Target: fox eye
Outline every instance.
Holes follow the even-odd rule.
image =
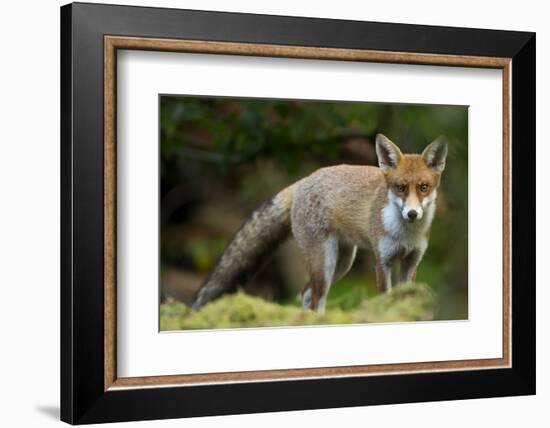
[[[424,183],[421,183],[419,187],[420,191],[424,193],[427,192],[430,186],[428,184]]]
[[[402,184],[396,184],[394,187],[396,192],[399,193],[404,193],[406,190],[406,185]]]

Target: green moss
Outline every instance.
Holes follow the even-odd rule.
[[[357,309],[346,311],[339,308],[328,308],[322,315],[290,305],[281,305],[240,292],[224,296],[208,304],[198,311],[192,311],[184,304],[173,301],[162,304],[160,310],[160,330],[209,329],[220,328],[266,327],[285,326],[351,324],[369,322],[396,322],[426,320],[433,319],[435,307],[435,296],[430,288],[423,284],[412,283],[397,286],[389,293],[364,300]]]
[[[365,302],[364,305],[367,315],[367,322],[385,322],[408,321],[424,321],[433,319],[436,303],[436,298],[435,294],[430,287],[425,284],[419,283],[410,283],[406,284],[400,284],[389,293],[377,296]]]

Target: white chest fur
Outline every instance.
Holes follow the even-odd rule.
[[[396,201],[389,194],[388,203],[382,210],[382,223],[384,228],[385,234],[380,240],[378,244],[379,255],[383,264],[390,264],[398,255],[405,256],[414,251],[418,251],[423,254],[427,246],[427,233],[431,225],[435,211],[435,194],[425,202],[423,218],[413,222],[408,221],[403,218],[402,209]]]

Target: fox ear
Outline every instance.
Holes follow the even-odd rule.
[[[447,143],[443,137],[439,137],[426,147],[422,154],[422,158],[428,167],[433,169],[440,173],[445,169],[446,158],[448,149],[447,148]]]
[[[382,134],[376,134],[376,154],[377,152],[379,166],[384,172],[397,167],[403,155],[398,147],[385,136]]]

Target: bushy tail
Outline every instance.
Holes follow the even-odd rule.
[[[264,203],[252,213],[251,217],[244,223],[226,248],[216,266],[199,290],[192,309],[198,309],[210,301],[227,292],[232,291],[240,284],[244,284],[261,266],[278,245],[290,235],[290,219],[291,193],[290,189],[286,189]]]

